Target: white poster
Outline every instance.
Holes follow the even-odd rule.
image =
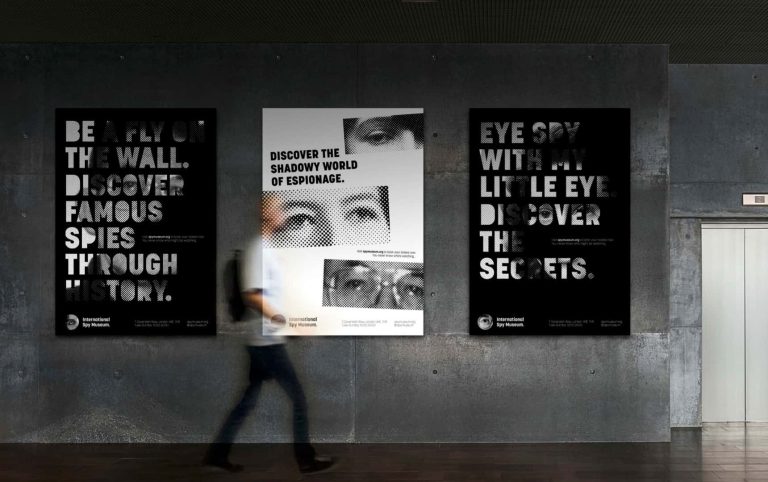
[[[423,249],[423,109],[263,109],[263,209],[278,209],[282,215],[279,228],[264,238],[264,248],[280,267],[282,280],[281,335],[422,335],[424,296]]]

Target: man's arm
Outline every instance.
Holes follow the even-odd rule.
[[[254,290],[252,291],[246,291],[242,292],[242,298],[245,305],[261,313],[270,320],[276,315],[278,315],[277,311],[271,306],[263,295],[263,292],[259,290]]]

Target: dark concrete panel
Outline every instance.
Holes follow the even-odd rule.
[[[701,426],[701,339],[702,333],[700,325],[692,327],[671,327],[669,340],[670,346],[670,417],[671,427],[692,427]]]
[[[0,339],[0,406],[2,410],[0,417],[0,443],[17,441],[22,435],[36,426],[38,421],[38,347],[36,335],[23,334],[4,334]]]
[[[49,442],[138,442],[203,441],[204,427],[213,432],[213,420],[234,397],[245,370],[237,351],[222,338],[179,339],[157,338],[58,338],[48,335],[41,337],[40,397],[41,417],[36,436]]]
[[[631,265],[630,269],[631,283],[631,316],[633,333],[649,332],[668,333],[669,293],[669,275],[667,225],[668,221],[667,206],[668,185],[664,182],[653,183],[640,181],[631,183]]]
[[[44,61],[41,57],[42,48],[29,45],[12,45],[3,47],[0,51],[0,102],[3,110],[0,120],[0,174],[38,173],[41,169],[42,150],[45,139],[43,132],[43,115],[44,79],[43,73]]]
[[[207,442],[212,440],[229,410],[236,404],[247,382],[248,362],[244,346],[245,337],[231,335],[214,338],[81,338],[59,339],[45,336],[41,341],[40,396],[40,428],[21,438],[57,442]],[[348,440],[352,429],[352,388],[353,340],[344,338],[303,341],[290,348],[298,374],[304,382],[310,408],[313,435],[316,440]],[[246,442],[286,442],[291,440],[291,404],[273,381],[265,384],[258,408],[243,429],[238,440]]]
[[[768,135],[764,126],[768,123],[768,65],[672,65],[669,70],[670,114],[671,155],[673,160],[671,172],[671,183],[707,182],[723,182],[746,183],[764,182],[768,177]]]
[[[357,381],[355,362],[360,355],[355,337],[318,337],[314,338],[292,338],[287,345],[308,398],[311,434],[312,439],[321,442],[355,442],[356,423],[355,418],[356,395],[355,388]],[[290,441],[290,432],[287,422],[282,433],[285,441]],[[281,411],[290,412],[290,406],[283,401],[279,407]],[[271,434],[260,433],[258,438],[264,440],[265,436],[275,436]],[[273,413],[277,413],[277,407]]]
[[[425,321],[424,334],[468,334],[469,272],[469,224],[469,182],[467,173],[438,173],[427,175],[425,183],[425,263],[426,291],[427,295],[424,314]]]
[[[53,321],[54,317],[54,265],[55,255],[54,226],[55,222],[54,218],[56,206],[54,205],[55,189],[54,175],[44,174],[39,177],[42,183],[44,193],[38,216],[39,229],[43,234],[40,239],[44,243],[40,252],[40,260],[39,281],[42,299],[48,301],[40,304],[41,316],[39,323],[39,333],[44,334],[53,333],[55,329]]]
[[[52,233],[51,210],[53,195],[45,186],[45,176],[29,174],[27,175],[0,175],[0,222],[3,228],[0,232],[0,277],[3,281],[0,285],[0,333],[20,333],[35,332],[46,323],[53,323],[48,316],[53,311],[46,308],[53,303],[52,294],[42,289],[42,271],[53,264],[52,243],[50,239]]]
[[[672,427],[693,427],[701,425],[701,329],[702,324],[701,257],[701,220],[696,218],[671,218],[670,223],[670,418]]]
[[[672,327],[701,327],[701,228],[699,219],[681,218],[673,218],[670,222],[670,323]]]
[[[721,218],[765,218],[768,214],[768,206],[742,206],[742,193],[768,193],[768,182],[762,183],[752,182],[750,183],[673,183],[670,187],[670,217]]]
[[[261,171],[261,109],[265,107],[349,107],[355,105],[355,46],[259,45],[129,45],[123,46],[69,45],[50,48],[48,55],[49,68],[47,78],[50,120],[56,107],[216,107],[218,122],[218,159],[221,173]]]
[[[353,107],[357,96],[358,70],[356,58],[359,47],[354,45],[339,45],[267,44],[256,46],[269,63],[264,77],[265,82],[257,87],[261,104],[259,107],[281,108]]]
[[[430,336],[419,339],[360,339],[357,350],[367,355],[357,359],[357,440],[361,442],[440,442],[617,441],[669,441],[669,408],[668,343],[666,334],[642,334],[624,338],[588,337],[475,338],[466,336]]]
[[[633,139],[632,147],[633,173],[637,176],[666,177],[668,170],[667,136],[668,120],[667,84],[663,76],[667,66],[667,48],[662,46],[537,45],[364,45],[360,47],[359,106],[394,106],[425,107],[426,151],[427,172],[468,171],[468,109],[475,107],[628,107],[632,109]]]
[[[356,47],[348,45],[253,45],[242,48],[248,49],[242,55],[259,58],[258,68],[243,69],[243,86],[232,92],[221,92],[226,99],[233,101],[232,112],[219,110],[220,120],[229,119],[233,126],[232,137],[228,138],[225,134],[224,127],[220,126],[221,139],[220,148],[220,173],[243,173],[249,177],[253,168],[259,174],[257,188],[261,188],[262,108],[323,108],[354,107],[356,103],[357,70],[356,65]],[[239,72],[242,68],[239,58],[226,63]],[[228,51],[231,46],[220,46],[221,50]],[[216,79],[212,76],[209,81],[216,84]]]
[[[46,51],[47,72],[46,83],[49,103],[54,107],[217,107],[237,104],[261,83],[267,60],[256,46],[160,45],[73,45],[50,46]]]

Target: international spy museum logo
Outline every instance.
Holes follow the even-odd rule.
[[[490,329],[493,325],[493,317],[488,314],[484,314],[479,316],[477,320],[477,324],[479,328],[485,331]]]
[[[79,319],[76,315],[72,314],[69,314],[67,318],[66,326],[69,331],[73,331],[74,330],[78,327],[80,323]]]

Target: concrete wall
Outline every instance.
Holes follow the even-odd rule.
[[[53,116],[55,107],[216,107],[219,127],[219,266],[246,237],[261,180],[261,107],[413,106],[426,108],[425,248],[428,291],[424,338],[320,338],[296,340],[289,346],[309,395],[313,435],[317,440],[338,442],[467,441],[669,441],[668,202],[668,98],[667,49],[660,46],[413,45],[178,45],[166,46],[18,45],[0,48],[0,300],[0,441],[172,441],[201,442],[209,440],[242,388],[246,366],[236,326],[222,322],[217,338],[98,338],[58,339],[53,335]],[[471,338],[467,335],[468,205],[468,109],[472,107],[628,107],[632,109],[632,335],[628,337],[569,337]],[[259,409],[242,433],[242,441],[289,441],[289,407],[275,386],[265,388]]]
[[[768,192],[768,75],[768,65],[673,65],[669,68],[671,161],[670,180],[670,237],[671,241],[670,272],[670,344],[671,422],[673,426],[699,426],[701,420],[701,221],[751,220],[768,222],[768,207],[741,207],[741,193],[746,192]]]

